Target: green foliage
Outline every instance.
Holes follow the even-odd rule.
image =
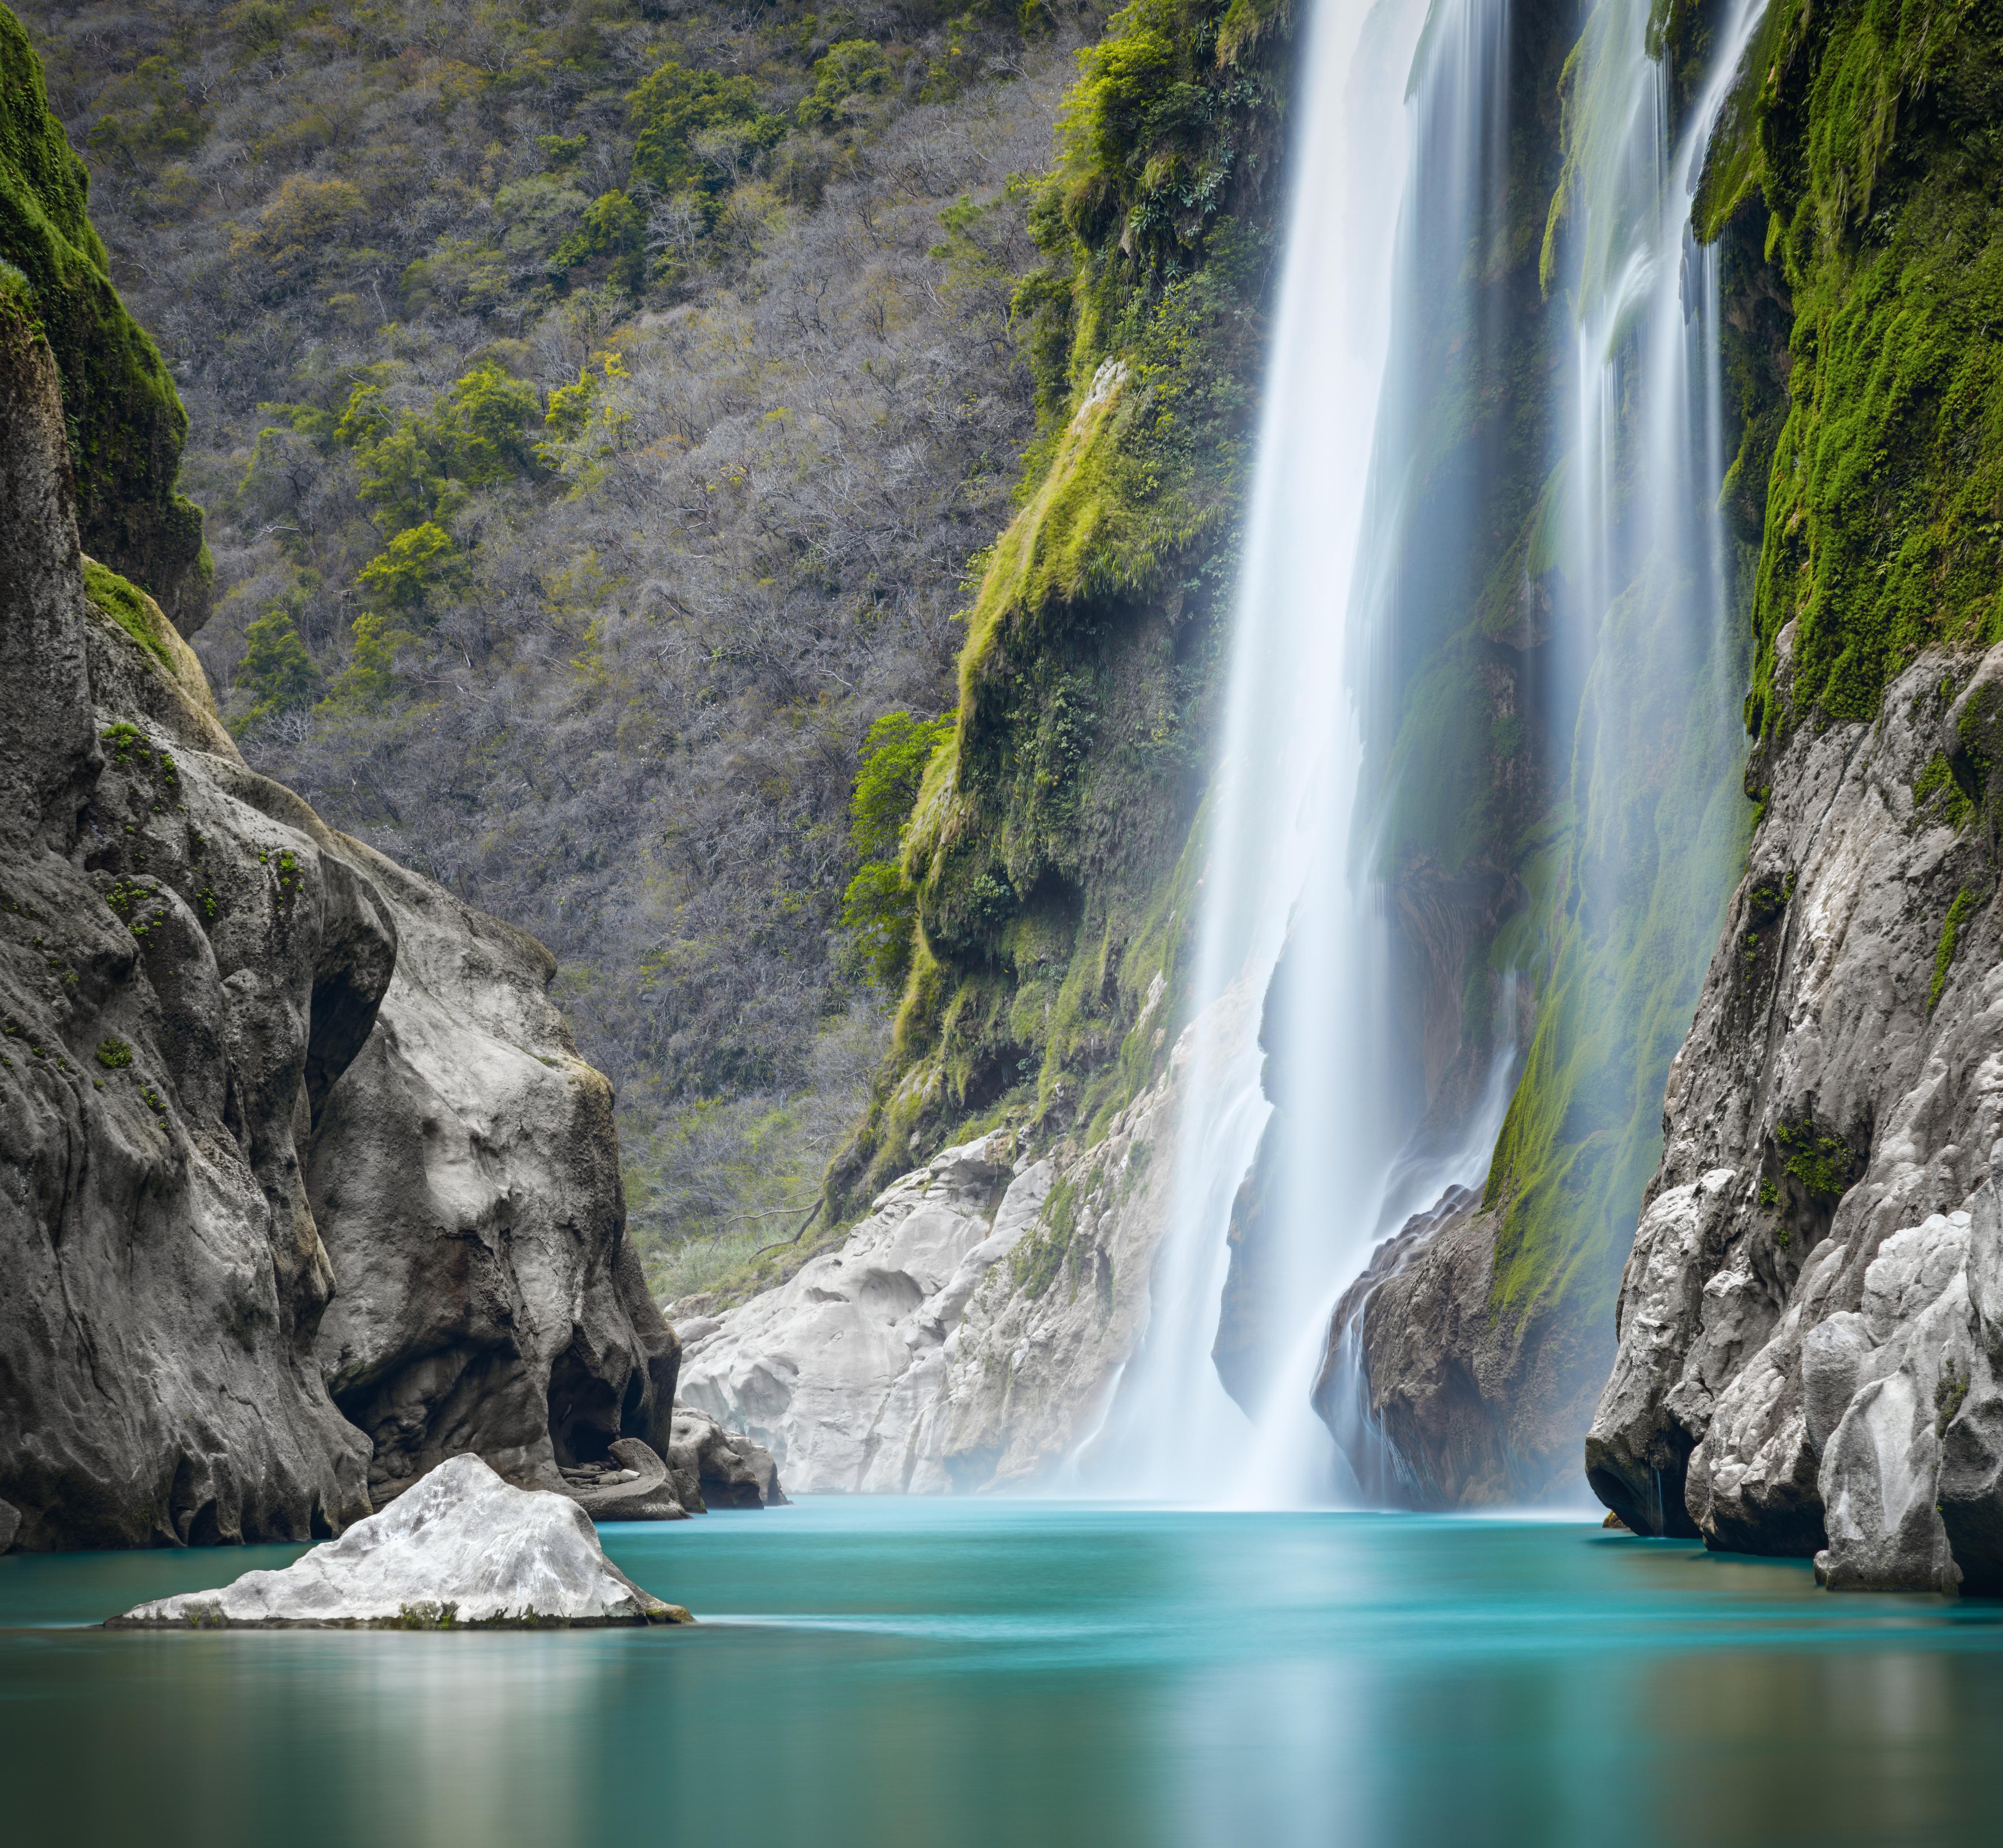
[[[1821,1131],[1811,1119],[1778,1123],[1774,1133],[1775,1141],[1785,1153],[1783,1171],[1800,1184],[1812,1200],[1825,1209],[1833,1207],[1862,1172],[1863,1164],[1844,1138]]]
[[[357,580],[362,589],[381,607],[414,617],[423,612],[435,598],[462,587],[466,578],[466,561],[456,550],[449,534],[434,523],[428,522],[398,533],[385,550],[364,566]]]
[[[0,5],[0,260],[15,273],[58,367],[76,489],[79,533],[85,550],[152,590],[167,610],[191,626],[205,611],[209,575],[200,510],[174,491],[187,420],[155,344],[127,314],[108,278],[107,253],[87,215],[88,177],[48,109],[42,67],[14,14]]]
[[[133,1050],[126,1042],[115,1036],[107,1036],[97,1046],[95,1055],[98,1062],[107,1070],[117,1070],[129,1067],[133,1063]]]
[[[383,387],[369,383],[355,386],[332,431],[332,440],[354,451],[359,477],[359,495],[386,533],[395,533],[449,515],[463,503],[467,491],[538,473],[540,467],[533,433],[543,423],[540,396],[533,386],[489,362],[477,366],[459,379],[430,409],[390,412]]]
[[[636,134],[632,173],[662,194],[696,194],[713,211],[717,197],[746,162],[778,143],[788,130],[785,117],[764,110],[759,86],[749,77],[725,75],[666,62],[632,91],[627,100],[629,124]]]
[[[814,87],[797,107],[796,119],[802,127],[834,128],[855,120],[853,105],[859,98],[881,92],[891,79],[891,67],[882,47],[874,40],[862,38],[837,41],[814,65]]]
[[[251,697],[253,704],[236,728],[245,732],[279,713],[310,705],[320,680],[320,673],[288,612],[275,606],[248,626],[248,649],[235,675],[236,686]]]
[[[1945,9],[1777,0],[1731,107],[1734,136],[1705,182],[1711,222],[1757,190],[1771,213],[1766,250],[1783,265],[1795,306],[1788,417],[1774,449],[1754,611],[1757,648],[1752,711],[1769,731],[1786,718],[1773,686],[1778,635],[1795,624],[1792,713],[1869,717],[1888,679],[1924,645],[2003,637],[2003,206],[1992,182],[2003,153],[2003,20],[1982,0],[1956,0]]]
[[[1956,952],[1960,931],[1981,900],[1982,893],[1964,887],[1958,891],[1945,918],[1937,950],[1928,1000],[1928,1011],[1930,1015],[1937,1005],[1947,982]]]
[[[645,274],[646,216],[640,204],[622,190],[605,192],[586,209],[579,226],[559,246],[551,261],[552,272],[565,274],[591,263],[604,262],[613,280],[629,290],[637,292]]]
[[[378,613],[365,613],[355,620],[351,629],[351,646],[346,665],[330,683],[325,704],[332,710],[360,711],[383,707],[397,694],[400,684],[395,670],[398,655],[418,645],[418,637],[408,628],[394,626],[390,617]]]

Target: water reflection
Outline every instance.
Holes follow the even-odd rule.
[[[1977,1835],[1989,1812],[1986,1769],[2003,1738],[2003,1640],[1995,1608],[1928,1598],[1838,1599],[1816,1591],[1801,1564],[1716,1558],[1678,1543],[1618,1540],[1582,1526],[1368,1516],[1154,1514],[1063,1504],[908,1503],[872,1498],[608,1533],[613,1556],[642,1583],[689,1602],[708,1620],[695,1631],[488,1636],[124,1636],[47,1627],[0,1630],[0,1759],[12,1838],[26,1841],[473,1844],[625,1841],[849,1843],[1511,1843],[1876,1842]],[[61,1623],[212,1577],[223,1555],[0,1560],[0,1625]]]

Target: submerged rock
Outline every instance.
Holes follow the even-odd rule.
[[[147,1602],[109,1622],[108,1628],[320,1627],[407,1628],[595,1626],[689,1623],[689,1612],[646,1593],[606,1559],[589,1517],[565,1496],[512,1487],[476,1456],[467,1453],[442,1462],[390,1506],[283,1570],[252,1571],[222,1588]]]

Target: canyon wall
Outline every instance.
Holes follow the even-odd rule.
[[[540,945],[325,827],[299,799],[244,767],[188,646],[151,596],[79,549],[79,482],[115,499],[118,479],[78,437],[47,301],[27,267],[0,267],[0,1543],[33,1548],[302,1539],[335,1532],[451,1452],[477,1449],[515,1481],[561,1489],[561,1469],[633,1438],[666,1455],[677,1350],[627,1245],[608,1086],[580,1060],[545,992],[554,966]],[[9,210],[33,197],[33,170],[7,169]],[[18,114],[26,81],[9,64],[7,108]],[[152,453],[170,502],[173,444]]]

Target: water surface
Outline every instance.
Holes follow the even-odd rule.
[[[1571,1525],[1351,1515],[1141,1512],[1050,1504],[865,1500],[603,1530],[610,1552],[636,1580],[704,1619],[694,1630],[441,1635],[327,1633],[137,1635],[79,1627],[138,1602],[288,1560],[298,1549],[0,1558],[0,1777],[12,1841],[212,1844],[702,1843],[848,1844],[1183,1843],[1458,1844],[1901,1843],[1988,1836],[2003,1746],[2003,1609],[1930,1598],[1834,1598],[1815,1589],[1805,1565],[1727,1558]]]

